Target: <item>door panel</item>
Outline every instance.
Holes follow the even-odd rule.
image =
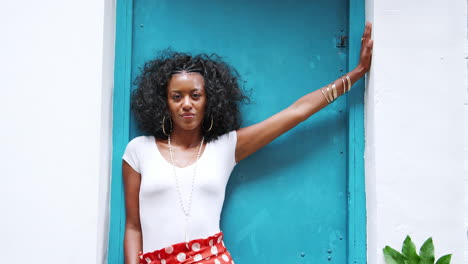
[[[243,86],[250,91],[251,104],[242,106],[243,127],[262,121],[287,107],[300,97],[330,82],[347,70],[347,49],[337,47],[337,37],[347,34],[347,2],[343,0],[289,1],[202,1],[138,0],[133,2],[132,62],[131,73],[132,81],[139,73],[139,68],[161,50],[169,47],[179,51],[217,53],[238,70],[244,80]],[[345,263],[347,259],[347,127],[347,107],[346,97],[341,97],[335,102],[238,164],[232,174],[227,189],[221,224],[221,228],[225,234],[225,242],[235,261],[242,264],[267,263],[323,263],[328,262]],[[130,138],[141,135],[132,119]]]

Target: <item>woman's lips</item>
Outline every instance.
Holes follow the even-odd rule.
[[[187,115],[182,115],[182,117],[186,119],[190,119],[194,117],[194,114],[185,114]]]

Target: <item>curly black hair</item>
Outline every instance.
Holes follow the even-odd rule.
[[[239,128],[241,121],[238,102],[249,102],[249,99],[239,85],[241,81],[239,73],[232,67],[223,61],[221,57],[214,53],[208,55],[204,53],[193,56],[188,53],[172,51],[170,48],[160,52],[156,58],[146,62],[139,75],[135,80],[133,84],[138,86],[131,94],[131,107],[137,122],[139,129],[145,133],[149,133],[159,139],[164,139],[168,137],[163,133],[162,126],[163,117],[170,117],[167,102],[167,85],[173,74],[183,71],[200,73],[204,79],[207,101],[204,120],[202,126],[206,143],[214,140],[223,134]],[[170,124],[166,119],[165,132],[170,131]],[[211,118],[213,118],[213,125],[211,130],[207,131],[211,124]]]

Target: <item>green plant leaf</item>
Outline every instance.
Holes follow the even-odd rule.
[[[405,260],[405,263],[410,264],[420,264],[421,260],[416,251],[416,247],[414,243],[412,241],[409,235],[408,235],[404,241],[403,244],[402,250],[402,254]]]
[[[421,259],[421,264],[434,264],[435,259],[434,256],[434,247],[432,237],[431,237],[427,239],[421,247],[420,250],[419,255]]]
[[[386,246],[383,250],[384,255],[386,263],[389,264],[405,264],[404,257],[398,251],[394,249],[389,246]]]
[[[449,254],[445,255],[439,258],[439,260],[435,263],[438,264],[450,264],[452,254]]]

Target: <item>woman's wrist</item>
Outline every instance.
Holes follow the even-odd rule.
[[[336,80],[329,84],[321,88],[320,89],[323,96],[329,104],[335,101],[339,96],[343,95],[351,90],[352,85],[360,79],[365,76],[366,69],[359,64],[356,68],[340,77]]]
[[[364,77],[367,71],[362,66],[358,65],[358,66],[348,73],[349,77],[350,77],[351,81],[353,84],[363,77]]]

